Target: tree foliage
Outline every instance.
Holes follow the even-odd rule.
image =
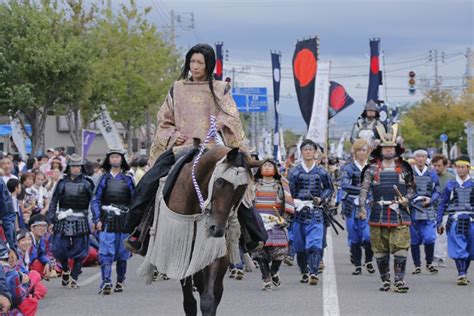
[[[99,105],[103,103],[107,105],[113,119],[124,124],[130,142],[133,128],[139,127],[151,113],[156,112],[178,72],[179,56],[174,46],[163,40],[165,36],[145,19],[151,8],[140,10],[134,0],[114,11],[109,7],[86,6],[83,0],[10,0],[0,4],[0,82],[0,112],[5,113],[10,112],[15,114],[24,122],[32,125],[32,135],[27,135],[32,139],[34,153],[43,149],[45,124],[47,115],[67,115],[71,129],[71,138],[77,150],[81,147],[81,128],[94,119]]]
[[[0,4],[0,60],[0,88],[0,107],[3,113],[10,111],[18,116],[23,124],[27,123],[31,124],[32,134],[28,135],[32,140],[34,153],[42,149],[44,142],[44,130],[47,115],[55,114],[61,105],[69,101],[76,90],[80,90],[84,82],[87,65],[87,55],[84,51],[83,43],[74,35],[74,31],[65,11],[60,5],[58,1],[12,1]]]
[[[464,151],[466,147],[466,137],[464,129],[464,123],[470,120],[474,120],[474,106],[472,94],[466,92],[461,98],[454,98],[449,92],[438,90],[434,90],[427,93],[426,97],[414,106],[410,108],[402,118],[401,125],[404,140],[407,147],[414,149],[419,148],[440,147],[440,143],[439,136],[443,133],[448,135],[448,141],[450,145],[459,144]]]
[[[128,144],[131,144],[131,132],[133,127],[137,127],[145,122],[145,118],[151,111],[156,112],[157,107],[163,100],[172,83],[176,79],[178,72],[178,56],[174,48],[166,43],[153,25],[148,22],[145,18],[151,8],[146,8],[142,13],[137,9],[135,1],[131,0],[129,7],[122,4],[119,11],[116,15],[108,8],[102,11],[102,15],[98,20],[98,25],[93,31],[92,35],[96,44],[98,55],[92,67],[93,71],[93,99],[95,104],[106,103],[113,119],[122,123],[125,127],[127,132]]]

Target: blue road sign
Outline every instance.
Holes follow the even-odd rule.
[[[233,97],[240,112],[266,112],[268,108],[267,88],[263,87],[244,87],[240,88],[233,88]]]
[[[441,134],[439,138],[441,140],[439,141],[445,142],[449,139],[448,138],[447,134],[443,134],[445,133]]]

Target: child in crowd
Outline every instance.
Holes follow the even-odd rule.
[[[33,214],[38,214],[45,215],[48,209],[49,205],[48,193],[44,185],[46,181],[46,177],[44,173],[37,171],[34,175],[34,183],[31,189],[32,194],[35,196],[36,206],[33,210]]]
[[[46,251],[46,240],[45,235],[47,231],[47,225],[46,216],[39,214],[32,216],[29,223],[32,235],[32,246],[29,253],[30,259],[30,270],[34,270],[38,272],[42,277],[47,277],[51,269],[51,264]]]
[[[23,301],[19,306],[20,311],[26,316],[32,316],[36,314],[38,307],[38,302],[45,297],[48,291],[47,289],[41,281],[41,276],[37,271],[29,270],[29,266],[30,260],[29,253],[32,246],[32,240],[31,233],[26,229],[20,231],[17,236],[18,259],[16,267],[17,271],[28,276],[29,282],[22,282],[26,295]]]

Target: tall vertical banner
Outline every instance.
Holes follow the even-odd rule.
[[[12,137],[13,141],[18,150],[19,153],[23,161],[26,161],[27,157],[26,146],[25,141],[25,137],[22,130],[19,120],[16,118],[11,117],[10,120],[11,120],[10,125],[11,123]]]
[[[106,142],[110,150],[111,149],[117,149],[124,150],[124,149],[121,137],[116,128],[115,123],[111,118],[109,113],[104,103],[100,107],[99,117],[96,121],[100,131]]]
[[[367,103],[370,99],[376,102],[379,100],[379,85],[381,84],[380,63],[380,39],[371,39],[370,42],[370,62],[369,81],[367,99]]]
[[[217,42],[216,45],[216,68],[215,74],[214,76],[216,80],[222,80],[223,78],[223,42]]]
[[[318,58],[318,39],[316,38],[309,39],[297,42],[293,58],[293,72],[296,92],[299,105],[303,118],[308,127],[310,124],[315,94],[315,84],[318,65],[317,56]]]
[[[87,158],[87,154],[96,136],[96,132],[84,129],[83,128],[82,135],[82,158],[85,159]]]
[[[278,161],[282,158],[279,154],[280,137],[279,134],[279,116],[277,107],[279,103],[280,93],[281,71],[281,54],[277,52],[271,52],[273,83],[274,107],[275,118],[274,133],[273,152],[273,156],[276,161]]]
[[[329,77],[330,65],[326,62],[318,64],[318,74],[315,85],[316,91],[312,112],[311,119],[306,138],[312,140],[324,148],[327,140],[328,122],[329,89],[330,88]]]

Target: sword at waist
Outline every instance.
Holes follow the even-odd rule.
[[[381,200],[383,201],[375,201],[374,203],[378,204],[382,206],[386,206],[394,204],[396,204],[396,202],[392,201],[387,201]]]
[[[453,219],[457,220],[459,216],[464,215],[470,215],[471,219],[471,222],[474,222],[474,213],[469,211],[457,211],[459,212],[451,213],[450,214],[451,218],[455,218]]]
[[[84,217],[86,216],[83,210],[79,211],[80,212],[76,211],[76,213],[73,209],[69,208],[70,209],[61,209],[56,213],[58,220],[62,220],[65,219],[70,216],[79,217]]]
[[[130,212],[128,208],[120,207],[112,205],[105,205],[100,208],[108,213],[113,213],[118,216],[119,216],[122,214]]]
[[[470,212],[474,212],[474,208],[469,205],[465,205],[467,206],[456,206],[448,207],[447,212],[450,213],[465,212],[463,211]]]
[[[303,208],[308,207],[311,209],[313,209],[314,208],[312,200],[306,200],[294,199],[295,208],[297,211],[301,211]]]

